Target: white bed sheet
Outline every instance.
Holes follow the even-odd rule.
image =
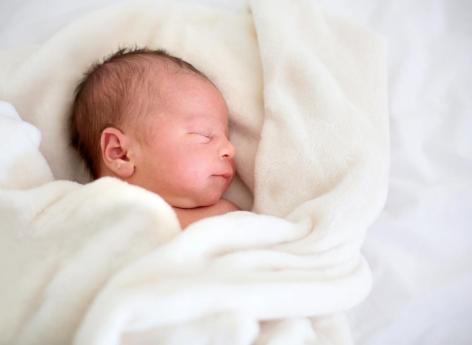
[[[374,271],[374,289],[367,301],[349,313],[357,344],[472,344],[472,93],[472,1],[362,1],[360,6],[348,1],[325,1],[327,7],[356,18],[386,37],[389,53],[389,87],[392,160],[389,195],[385,209],[380,218],[369,231],[363,250]]]
[[[467,0],[376,1],[320,0],[322,4],[331,12],[349,16],[383,35],[388,45],[389,87],[392,160],[389,195],[385,209],[368,234],[363,251],[372,268],[374,276],[374,287],[371,295],[364,303],[349,312],[354,338],[357,344],[368,345],[405,344],[472,344],[472,211],[472,2]],[[62,0],[32,1],[0,0],[0,49],[15,48],[43,41],[71,20],[92,9],[124,0],[92,0],[80,1]],[[219,0],[190,0],[233,8],[243,8],[243,1]]]

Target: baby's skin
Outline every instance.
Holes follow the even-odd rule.
[[[114,176],[158,194],[172,206],[177,215],[183,229],[197,220],[238,210],[237,206],[221,197],[228,188],[235,174],[235,149],[229,139],[228,124],[228,108],[220,92],[212,83],[195,73],[183,71],[169,71],[165,74],[161,72],[154,77],[150,74],[150,92],[158,93],[157,98],[150,97],[146,102],[146,115],[141,119],[127,124],[120,129],[113,127],[105,128],[101,134],[102,176]]]
[[[230,212],[239,210],[239,208],[231,202],[227,200],[222,198],[215,204],[210,206],[206,206],[189,209],[185,209],[173,207],[176,213],[183,230],[192,223],[197,221],[208,217],[213,216],[224,214]]]

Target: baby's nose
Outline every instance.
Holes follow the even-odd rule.
[[[235,149],[233,145],[229,140],[225,140],[220,149],[220,154],[222,158],[227,158],[231,159],[234,158],[235,153]]]

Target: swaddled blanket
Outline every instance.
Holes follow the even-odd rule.
[[[43,137],[40,149],[50,166],[46,165],[34,139],[25,146],[35,158],[27,161],[12,150],[7,164],[10,168],[21,162],[21,172],[11,169],[4,173],[0,193],[0,244],[2,280],[0,284],[0,343],[5,344],[315,344],[349,344],[351,339],[342,312],[361,302],[370,291],[370,271],[360,252],[365,232],[380,211],[386,198],[388,161],[388,129],[383,48],[375,35],[342,19],[330,17],[310,1],[253,0],[247,12],[241,13],[177,3],[131,3],[94,12],[67,27],[39,47],[0,55],[0,98],[12,103],[24,119],[40,129]],[[67,146],[66,120],[75,85],[90,63],[127,44],[163,48],[195,65],[215,82],[229,104],[231,138],[236,147],[238,176],[226,196],[247,210],[201,220],[182,232],[170,206],[159,196],[109,177],[85,185],[63,180],[52,181],[49,168],[57,178],[87,181],[78,159]],[[0,116],[1,125],[19,139],[33,130],[14,116]],[[13,178],[30,168],[32,180]],[[2,152],[10,153],[11,142],[2,144]]]

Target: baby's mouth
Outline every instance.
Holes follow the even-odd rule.
[[[224,173],[212,175],[215,176],[221,177],[229,181],[232,179],[233,175],[233,173],[231,172],[226,172]]]

